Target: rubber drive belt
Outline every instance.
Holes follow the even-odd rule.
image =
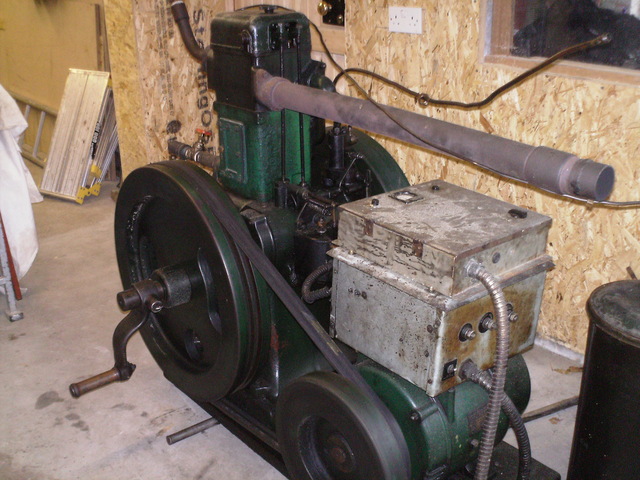
[[[399,459],[406,472],[405,479],[410,477],[410,461],[405,439],[395,418],[386,406],[319,323],[315,317],[252,238],[248,230],[229,212],[227,207],[208,185],[204,184],[206,173],[197,171],[193,168],[179,168],[179,172],[185,179],[202,188],[199,192],[207,202],[215,216],[222,226],[235,241],[240,250],[246,255],[276,294],[333,368],[363,392],[378,409],[388,425],[390,434],[394,436],[401,448],[403,458]],[[167,166],[177,167],[171,162],[167,162]]]

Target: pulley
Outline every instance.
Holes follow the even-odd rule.
[[[366,395],[343,377],[330,372],[314,372],[292,382],[284,391],[278,400],[276,418],[276,431],[281,451],[291,478],[298,480],[359,480],[364,479],[393,480],[407,478],[407,471],[402,459],[407,457],[406,444],[397,442],[395,436],[390,434],[388,423]]]
[[[223,230],[201,192],[208,191],[223,198],[232,212],[237,210],[212,178],[199,168],[183,162],[166,162],[143,167],[132,172],[123,184],[118,199],[115,218],[115,231],[117,258],[123,286],[133,289],[118,298],[124,308],[127,301],[136,306],[136,290],[146,279],[163,286],[171,303],[150,308],[149,319],[140,330],[146,345],[168,379],[192,398],[203,401],[214,401],[246,385],[251,379],[258,365],[262,341],[259,294],[252,268],[245,256],[239,252],[232,238]]]

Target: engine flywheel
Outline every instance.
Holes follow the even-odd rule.
[[[230,211],[237,211],[227,196],[212,178],[199,168],[184,162],[173,161],[153,164],[135,170],[126,178],[119,193],[115,218],[115,233],[117,260],[124,288],[153,276],[155,272],[180,271],[180,275],[165,274],[165,288],[171,289],[174,276],[187,285],[175,285],[182,299],[177,306],[168,305],[154,314],[141,330],[146,345],[168,379],[188,395],[199,401],[214,401],[246,385],[251,379],[259,363],[264,338],[260,313],[260,290],[262,279],[253,272],[251,265],[219,223],[207,197],[214,194],[225,200]]]
[[[400,445],[394,436],[390,434],[388,424],[380,412],[366,396],[342,376],[327,372],[315,372],[297,379],[287,386],[278,399],[276,418],[276,430],[280,449],[291,478],[298,480],[360,480],[364,479],[391,480],[407,479],[407,469],[402,460],[407,457],[406,444]]]

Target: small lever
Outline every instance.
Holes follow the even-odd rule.
[[[149,312],[141,308],[137,308],[129,313],[117,326],[113,335],[113,346],[115,363],[113,368],[109,370],[69,386],[70,392],[73,397],[77,398],[84,394],[117,381],[125,381],[129,379],[137,366],[128,362],[126,352],[126,347],[130,337],[145,324],[149,317]]]

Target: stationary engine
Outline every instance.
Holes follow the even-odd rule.
[[[322,63],[312,60],[309,21],[301,14],[270,6],[220,14],[211,22],[212,44],[204,49],[193,40],[183,2],[176,1],[172,8],[189,52],[205,63],[210,88],[216,91],[220,155],[171,140],[170,151],[180,159],[148,165],[129,174],[119,193],[115,221],[116,249],[124,290],[117,296],[120,307],[130,313],[114,332],[115,367],[70,388],[74,397],[131,375],[135,367],[126,360],[126,342],[137,329],[167,378],[292,479],[428,479],[465,478],[477,468],[490,469],[486,456],[508,428],[507,416],[497,414],[502,404],[512,420],[529,403],[530,385],[527,368],[520,354],[533,345],[546,271],[553,265],[545,250],[550,218],[438,180],[412,186],[387,151],[357,126],[454,155],[557,193],[597,198],[609,195],[613,180],[612,168],[547,148],[535,148],[399,110],[336,94]],[[504,456],[496,468],[538,472],[536,478],[559,478],[555,473],[523,456],[510,468]]]

